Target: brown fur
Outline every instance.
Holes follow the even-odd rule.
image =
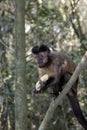
[[[51,62],[52,63],[48,64],[49,65],[41,68],[38,68],[39,76],[40,79],[44,74],[48,74],[50,78],[50,76],[51,76],[55,77],[57,74],[59,69],[63,75],[64,73],[69,72],[70,74],[74,74],[73,73],[76,67],[75,63],[66,55],[65,54],[60,52],[61,53],[55,52],[53,53],[51,53],[49,57],[50,57]]]
[[[53,94],[53,95],[58,96],[59,92],[61,92],[63,88],[64,85],[68,82],[72,75],[75,70],[76,66],[74,62],[69,58],[70,57],[61,52],[50,52],[49,48],[46,46],[40,46],[40,48],[39,46],[37,51],[37,46],[33,48],[33,52],[36,56],[36,57],[35,61],[36,60],[39,76],[39,80],[37,85],[38,85],[39,83],[39,87],[37,86],[36,89],[32,92],[35,93],[40,93],[46,91],[47,89],[48,88],[52,86]],[[77,94],[77,92],[78,78],[75,83],[73,85],[69,92],[68,91],[67,96],[69,100],[74,113],[77,118],[77,119],[81,125],[82,125],[85,130],[87,130],[87,121],[86,121],[79,105]],[[45,74],[48,74],[48,79],[47,77],[46,81],[40,81],[41,77],[45,76]]]

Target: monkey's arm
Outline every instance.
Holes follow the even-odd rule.
[[[49,87],[48,84],[49,86],[50,82],[51,84],[54,79],[54,77],[49,77],[48,80],[42,81],[43,80],[39,80],[36,84],[35,88],[32,90],[32,94],[36,94],[41,93],[45,91],[47,91],[45,90]]]
[[[46,83],[49,78],[48,74],[46,74],[42,76],[37,82],[35,86],[35,87],[32,92],[33,94],[36,93],[41,93],[42,89],[40,88],[45,88],[43,87],[47,84]]]
[[[43,82],[44,81],[39,81],[39,87],[38,88],[40,89],[37,89],[37,86],[34,90],[35,95],[36,94],[41,93],[47,90],[47,88],[51,87],[52,86],[53,88],[56,83],[57,85],[58,80],[53,77],[49,77],[48,80],[47,80]]]
[[[34,90],[35,93],[39,93],[44,92],[47,88],[52,87],[53,87],[59,83],[61,76],[61,69],[59,69],[58,72],[55,72],[55,75],[50,76],[47,74],[43,75],[40,79],[36,84],[36,86]]]
[[[60,81],[61,76],[62,72],[61,74],[61,69],[60,68],[58,69],[60,70],[56,69],[57,70],[59,71],[55,72],[55,75],[51,76],[50,76],[45,85],[46,86],[42,86],[48,88],[49,87],[53,87],[59,83]]]

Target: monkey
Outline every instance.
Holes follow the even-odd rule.
[[[53,84],[57,83],[60,78],[61,68],[64,68],[64,67],[65,65],[67,70],[68,68],[68,66],[71,66],[69,68],[69,69],[71,73],[73,73],[75,66],[75,64],[71,62],[69,63],[69,60],[71,59],[67,58],[66,58],[64,62],[65,63],[62,63],[64,59],[64,58],[62,59],[63,56],[59,53],[50,53],[50,49],[47,47],[43,45],[39,48],[39,49],[38,51],[38,46],[36,46],[32,49],[32,53],[33,51],[35,61],[39,63],[37,63],[38,67],[39,77],[40,78],[47,72],[49,76],[50,77],[48,81],[52,81],[54,78],[55,76],[55,78],[54,82],[50,83]],[[45,60],[43,61],[42,62],[42,68],[41,65],[41,56],[42,58],[43,59]],[[66,59],[67,59],[68,61],[68,65],[66,65],[67,63],[67,62]],[[55,61],[56,61],[57,65],[55,65]],[[63,72],[62,72],[63,74],[65,70],[63,69]],[[49,62],[54,62],[54,63],[49,64],[51,63]],[[58,59],[55,57],[59,57]],[[61,66],[61,67],[58,66],[62,65]],[[54,59],[56,60],[52,60],[53,59]],[[43,63],[44,62],[45,62],[45,64]],[[58,73],[56,72],[59,71]],[[39,54],[38,52],[39,50]],[[69,64],[72,64],[70,65],[69,65]],[[71,67],[72,65],[72,68]]]
[[[36,87],[33,91],[34,94],[36,94],[44,92],[48,89],[46,88],[52,88],[54,97],[55,96],[56,98],[63,89],[63,86],[68,82],[74,72],[76,68],[76,64],[73,61],[69,56],[62,52],[57,52],[55,51],[51,52],[50,48],[46,45],[42,44],[44,45],[36,46],[35,45],[32,49],[32,53],[37,66],[38,73],[39,75],[39,79],[37,83],[36,82]],[[71,105],[73,111],[78,121],[82,126],[85,130],[87,130],[87,122],[83,114],[79,104],[77,93],[78,79],[77,79],[75,83],[73,85],[70,90],[66,95],[68,98]]]

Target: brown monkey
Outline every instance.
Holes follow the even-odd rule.
[[[34,55],[35,62],[36,62],[39,75],[39,80],[36,86],[35,90],[32,92],[36,93],[40,93],[44,91],[49,87],[52,87],[53,91],[53,94],[56,96],[58,96],[59,92],[61,92],[63,88],[64,84],[66,84],[69,80],[73,73],[76,67],[75,63],[66,55],[64,53],[58,52],[51,52],[49,48],[45,45],[40,45],[42,46],[36,46],[32,48],[32,52]],[[80,108],[77,96],[77,90],[78,78],[76,81],[69,92],[68,91],[67,96],[69,100],[74,113],[76,117],[79,122],[83,127],[86,130],[87,130],[87,122],[84,117]],[[36,87],[38,86],[39,84],[39,87]],[[45,78],[46,76],[46,80]],[[38,88],[40,89],[37,89]]]

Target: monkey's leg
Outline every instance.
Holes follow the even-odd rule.
[[[87,130],[87,121],[86,121],[81,109],[79,103],[77,95],[77,87],[78,81],[76,81],[69,92],[68,92],[67,96],[69,100],[73,111],[76,117],[79,122],[83,127],[85,130]]]
[[[76,117],[79,122],[83,127],[85,130],[87,130],[87,121],[85,119],[84,114],[83,116],[82,111],[80,107],[77,95],[77,90],[78,78],[77,80],[72,87],[68,93],[67,96],[69,100],[73,111]],[[63,85],[68,82],[71,77],[71,74],[67,73],[64,75],[63,76]]]
[[[72,96],[68,94],[67,95],[67,96],[69,100],[74,113],[76,117],[79,122],[83,127],[85,130],[87,130],[87,120],[86,122],[85,118],[82,113],[79,103],[77,96],[77,95]]]

